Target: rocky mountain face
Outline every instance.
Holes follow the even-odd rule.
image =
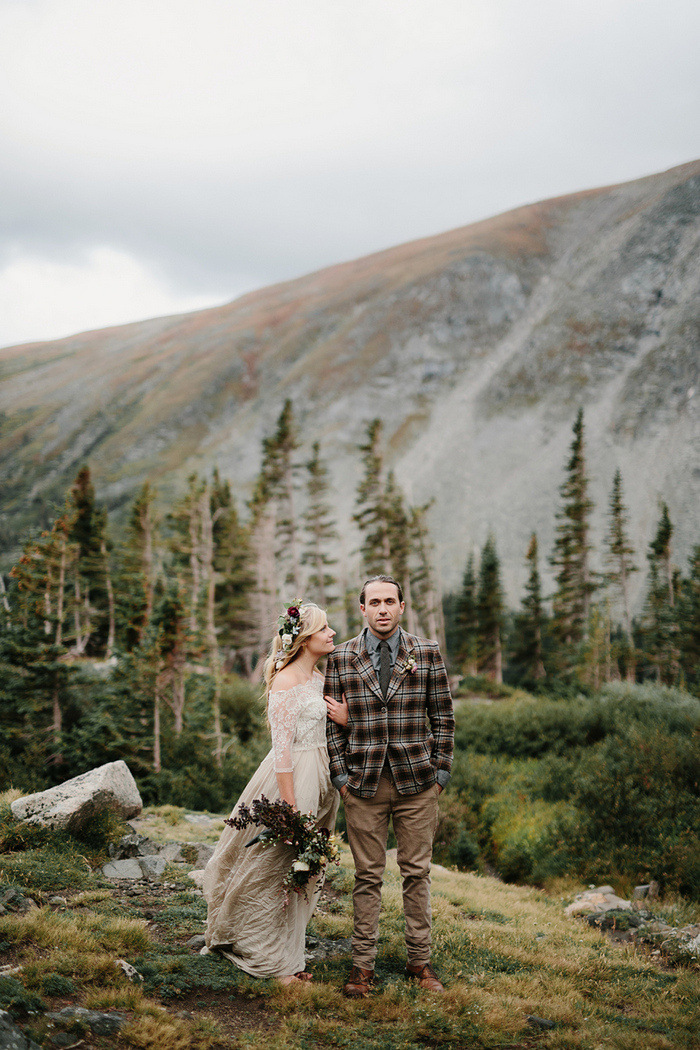
[[[510,600],[516,603],[525,577],[524,556],[531,531],[537,530],[543,554],[551,550],[558,496],[577,408],[584,408],[592,496],[596,504],[594,545],[601,547],[612,477],[619,465],[640,565],[659,514],[659,499],[670,505],[676,562],[684,568],[691,546],[700,540],[700,161],[634,182],[538,203],[455,231],[399,247],[247,295],[227,306],[0,351],[0,545],[6,552],[65,490],[83,461],[92,467],[99,496],[114,511],[148,478],[169,498],[189,473],[217,466],[243,500],[259,467],[261,438],[270,433],[285,397],[292,398],[305,447],[318,439],[332,468],[340,524],[349,522],[360,469],[357,447],[371,418],[383,419],[386,458],[413,504],[433,500],[430,522],[444,588],[457,586],[469,552],[494,531]]]

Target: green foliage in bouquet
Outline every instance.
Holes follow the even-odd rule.
[[[238,808],[235,816],[224,822],[230,826],[240,830],[253,825],[263,825],[264,829],[246,846],[258,844],[264,847],[283,844],[293,851],[294,859],[283,882],[286,907],[290,890],[302,894],[307,900],[307,886],[312,879],[324,872],[328,862],[339,863],[339,851],[337,839],[327,828],[319,825],[312,815],[301,813],[286,801],[271,802],[264,796],[253,801],[249,807],[242,803]]]

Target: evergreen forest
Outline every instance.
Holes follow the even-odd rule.
[[[570,448],[564,453],[553,549],[541,552],[535,532],[523,554],[528,579],[518,609],[507,609],[501,582],[497,535],[466,557],[459,592],[441,596],[427,522],[430,504],[412,506],[385,462],[381,421],[370,421],[357,452],[361,470],[352,523],[359,549],[346,551],[322,449],[302,446],[289,400],[262,444],[260,469],[250,499],[242,504],[219,473],[190,477],[181,496],[168,507],[149,483],[143,485],[118,531],[97,499],[89,465],[82,465],[48,529],[27,538],[16,564],[0,581],[0,789],[41,790],[110,760],[125,759],[146,803],[227,812],[269,746],[261,682],[262,665],[282,605],[303,597],[325,607],[341,641],[361,628],[357,596],[359,578],[386,571],[401,581],[406,601],[405,629],[439,641],[454,682],[458,728],[454,776],[445,794],[435,857],[462,868],[494,868],[506,879],[544,883],[566,875],[594,880],[653,878],[700,899],[700,541],[685,566],[677,565],[673,547],[674,525],[663,502],[645,552],[632,549],[621,472],[611,478],[606,532],[595,548],[583,411],[573,422]],[[632,608],[630,580],[640,572],[644,578],[644,604]],[[540,576],[545,558],[555,585],[545,594]]]

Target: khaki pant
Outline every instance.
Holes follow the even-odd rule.
[[[344,800],[348,837],[355,864],[355,880],[353,893],[354,923],[352,946],[353,964],[367,970],[373,970],[377,951],[382,882],[386,861],[386,849],[389,819],[391,815],[397,843],[397,861],[403,881],[403,898],[408,965],[424,964],[430,960],[431,936],[430,865],[433,843],[438,821],[438,800],[439,790],[437,785],[417,794],[401,796],[389,777],[382,774],[376,795],[371,799],[357,797],[348,792]]]

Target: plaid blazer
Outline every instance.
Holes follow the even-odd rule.
[[[349,789],[357,796],[368,798],[376,794],[380,775],[386,758],[399,793],[406,795],[418,793],[435,784],[437,770],[451,771],[454,735],[454,716],[446,671],[437,644],[409,635],[399,627],[402,636],[386,699],[382,698],[377,674],[366,651],[362,635],[338,646],[328,658],[324,692],[339,701],[344,692],[348,703],[349,719],[346,727],[326,722],[331,778],[347,773]]]

